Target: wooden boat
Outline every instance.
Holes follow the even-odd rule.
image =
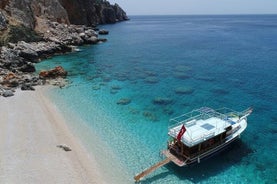
[[[238,138],[239,138],[241,134],[247,127],[247,117],[252,113],[252,108],[249,108],[241,112],[238,112],[228,108],[223,108],[216,110],[207,107],[203,107],[177,117],[170,120],[174,125],[169,126],[168,133],[170,138],[167,145],[167,149],[162,152],[166,159],[156,164],[135,177],[135,181],[139,181],[141,177],[142,177],[156,169],[172,161],[172,162],[181,167],[195,163],[199,163],[203,159],[211,156],[225,148]]]
[[[197,162],[199,163],[202,159],[210,156],[219,151],[223,149],[239,137],[242,132],[246,129],[247,125],[247,116],[251,115],[252,109],[250,108],[242,112],[237,112],[231,109],[223,108],[216,110],[206,107],[202,107],[202,108],[195,110],[172,119],[170,121],[176,123],[169,127],[168,135],[170,136],[170,140],[168,142],[167,150],[163,151],[164,155],[172,160],[176,165],[181,166],[185,166]]]

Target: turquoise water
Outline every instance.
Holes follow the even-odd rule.
[[[277,71],[277,24],[277,15],[265,15],[253,16],[143,16],[131,17],[130,21],[101,27],[109,30],[108,42],[97,45],[81,47],[81,51],[49,59],[37,65],[37,69],[46,69],[61,64],[69,73],[70,85],[63,89],[56,89],[52,91],[56,104],[67,113],[73,112],[85,122],[110,148],[128,173],[130,180],[136,173],[160,160],[159,151],[166,148],[168,120],[173,117],[203,106],[218,108],[225,106],[240,111],[252,106],[254,110],[252,114],[248,119],[248,127],[239,140],[231,148],[208,160],[204,161],[197,165],[183,168],[170,164],[156,171],[140,183],[277,183],[277,143]],[[156,98],[164,98],[166,102],[162,104],[153,103]],[[123,98],[127,104],[118,104]]]

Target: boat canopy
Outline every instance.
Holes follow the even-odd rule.
[[[239,125],[238,122],[246,117],[245,115],[247,111],[239,112],[233,110],[228,108],[222,108],[217,110],[207,107],[202,107],[202,108],[194,110],[190,112],[174,118],[169,121],[174,125],[169,126],[168,135],[176,139],[184,124],[185,127],[185,132],[181,138],[180,141],[189,147],[191,147],[207,140],[226,131],[226,128],[231,126],[234,128]]]

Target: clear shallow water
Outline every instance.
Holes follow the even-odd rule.
[[[166,147],[168,120],[175,116],[202,106],[208,106],[218,108],[225,106],[239,111],[251,106],[255,109],[249,120],[248,128],[244,133],[241,140],[234,144],[231,149],[197,165],[186,168],[179,168],[171,164],[158,170],[149,176],[143,183],[277,183],[277,159],[276,155],[277,149],[277,87],[277,46],[277,16],[147,16],[131,17],[131,21],[101,27],[109,30],[108,42],[99,45],[82,47],[80,52],[55,57],[47,60],[37,65],[37,69],[45,69],[61,64],[69,73],[69,79],[71,83],[67,88],[54,90],[55,103],[67,112],[73,111],[112,149],[132,179],[133,175],[160,160],[159,152]],[[154,98],[166,98],[169,102],[163,105],[153,103]],[[118,101],[122,98],[132,100],[128,105],[118,105]]]

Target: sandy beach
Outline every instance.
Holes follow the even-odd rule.
[[[6,98],[0,96],[0,183],[87,183],[106,183],[105,178],[99,170],[96,162],[96,158],[89,154],[79,140],[75,137],[67,126],[65,120],[58,112],[54,104],[45,97],[43,88],[38,88],[35,92],[21,91],[17,91],[14,97]],[[65,151],[56,145],[68,145],[73,151]]]

